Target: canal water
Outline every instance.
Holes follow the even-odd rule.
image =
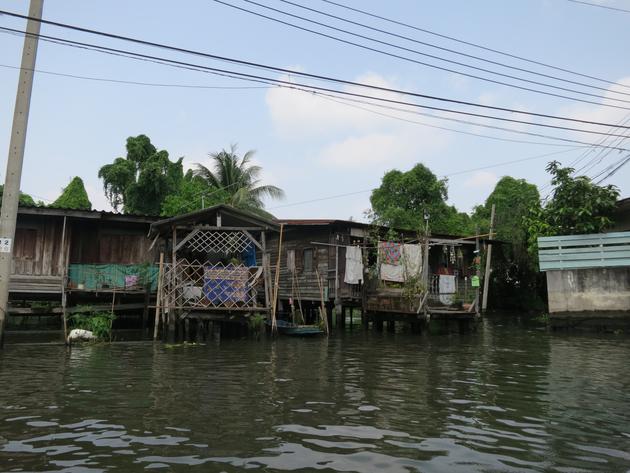
[[[223,340],[202,346],[169,346],[147,343],[124,343],[71,348],[48,345],[8,345],[0,356],[0,470],[41,472],[168,471],[194,472],[273,471],[403,472],[630,472],[630,337],[622,335],[573,335],[549,333],[541,327],[518,324],[515,319],[485,319],[476,333],[426,336],[355,331],[319,339]]]

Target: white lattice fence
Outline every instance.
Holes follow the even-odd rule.
[[[242,231],[195,230],[183,241],[183,246],[193,251],[205,253],[212,252],[227,254],[239,254],[244,252],[252,246],[252,242],[251,237]]]
[[[179,260],[175,266],[165,263],[162,278],[162,307],[189,309],[220,309],[239,308],[244,309],[257,307],[258,286],[262,283],[262,268],[228,264],[202,264],[196,261]]]

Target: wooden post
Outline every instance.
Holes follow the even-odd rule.
[[[172,226],[172,289],[171,294],[174,299],[170,301],[172,306],[177,306],[177,259],[176,254],[177,234],[176,226]],[[173,307],[169,307],[168,316],[168,329],[167,340],[171,343],[175,341],[176,319],[176,309]]]
[[[162,296],[163,278],[164,254],[163,252],[160,252],[159,262],[158,283],[156,298],[156,303],[154,325],[154,332],[153,337],[154,341],[157,340],[158,335],[159,323],[159,319]]]
[[[282,249],[283,232],[284,224],[280,224],[280,232],[278,250],[278,254],[276,266],[275,281],[273,290],[272,311],[272,331],[274,334],[277,330],[276,315],[277,303],[279,288],[280,264],[281,261]]]
[[[367,251],[366,243],[366,239],[364,236],[362,247],[363,277],[362,281],[361,292],[361,323],[364,329],[368,328],[367,300],[367,290],[368,286],[367,275],[369,274],[368,263],[369,261]],[[352,314],[351,316],[351,326],[352,324]]]
[[[489,241],[487,250],[484,277],[484,283],[482,299],[482,312],[486,312],[489,287],[489,283],[491,270],[492,245]],[[492,204],[491,213],[490,227],[489,234],[489,240],[491,241],[493,237],[494,226],[495,212],[495,204]]]
[[[339,270],[339,245],[335,243],[335,297],[334,301],[335,305],[335,311],[336,317],[339,317],[342,309],[341,297],[339,291],[340,291]]]
[[[420,303],[418,311],[422,310],[427,321],[428,317],[428,296],[430,292],[429,271],[429,252],[430,250],[428,230],[428,223],[427,225],[427,235],[425,236],[423,256],[422,280],[425,288],[425,294]]]
[[[63,220],[60,257],[61,289],[62,320],[63,323],[64,341],[67,344],[68,336],[67,311],[67,296],[65,288],[66,284],[66,264],[68,259],[66,249],[66,232],[67,216],[64,216]]]
[[[265,302],[265,307],[268,311],[271,307],[270,302],[271,302],[270,289],[271,289],[270,272],[269,255],[267,250],[266,239],[266,234],[263,230],[261,234],[262,258],[261,258],[263,269],[264,292]]]
[[[329,334],[330,332],[328,321],[328,317],[324,299],[323,282],[318,270],[316,268],[316,275],[318,283],[320,295],[320,307],[319,309],[320,317],[324,324],[326,334]]]
[[[476,254],[475,258],[478,258],[478,262],[476,271],[477,281],[479,282],[481,277],[480,262],[480,250],[479,233],[479,229],[476,229],[475,233],[476,235],[475,242]],[[479,312],[480,289],[478,284],[476,290],[476,294],[474,303],[475,309],[476,314],[479,315],[480,311]]]

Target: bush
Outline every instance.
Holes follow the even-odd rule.
[[[87,306],[78,307],[78,312],[69,317],[71,328],[87,330],[91,331],[96,338],[100,340],[111,340],[112,324],[116,317],[115,314],[104,312],[94,312],[91,307]]]

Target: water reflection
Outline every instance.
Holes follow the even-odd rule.
[[[627,367],[630,351],[627,337],[554,336],[539,329],[486,321],[476,334],[426,337],[397,334],[353,333],[327,339],[260,341],[237,340],[185,348],[140,343],[78,347],[69,351],[57,346],[8,346],[0,360],[0,471],[100,472],[163,469],[170,471],[237,471],[248,468],[270,471],[419,472],[465,472],[628,471],[630,467],[630,378]]]

